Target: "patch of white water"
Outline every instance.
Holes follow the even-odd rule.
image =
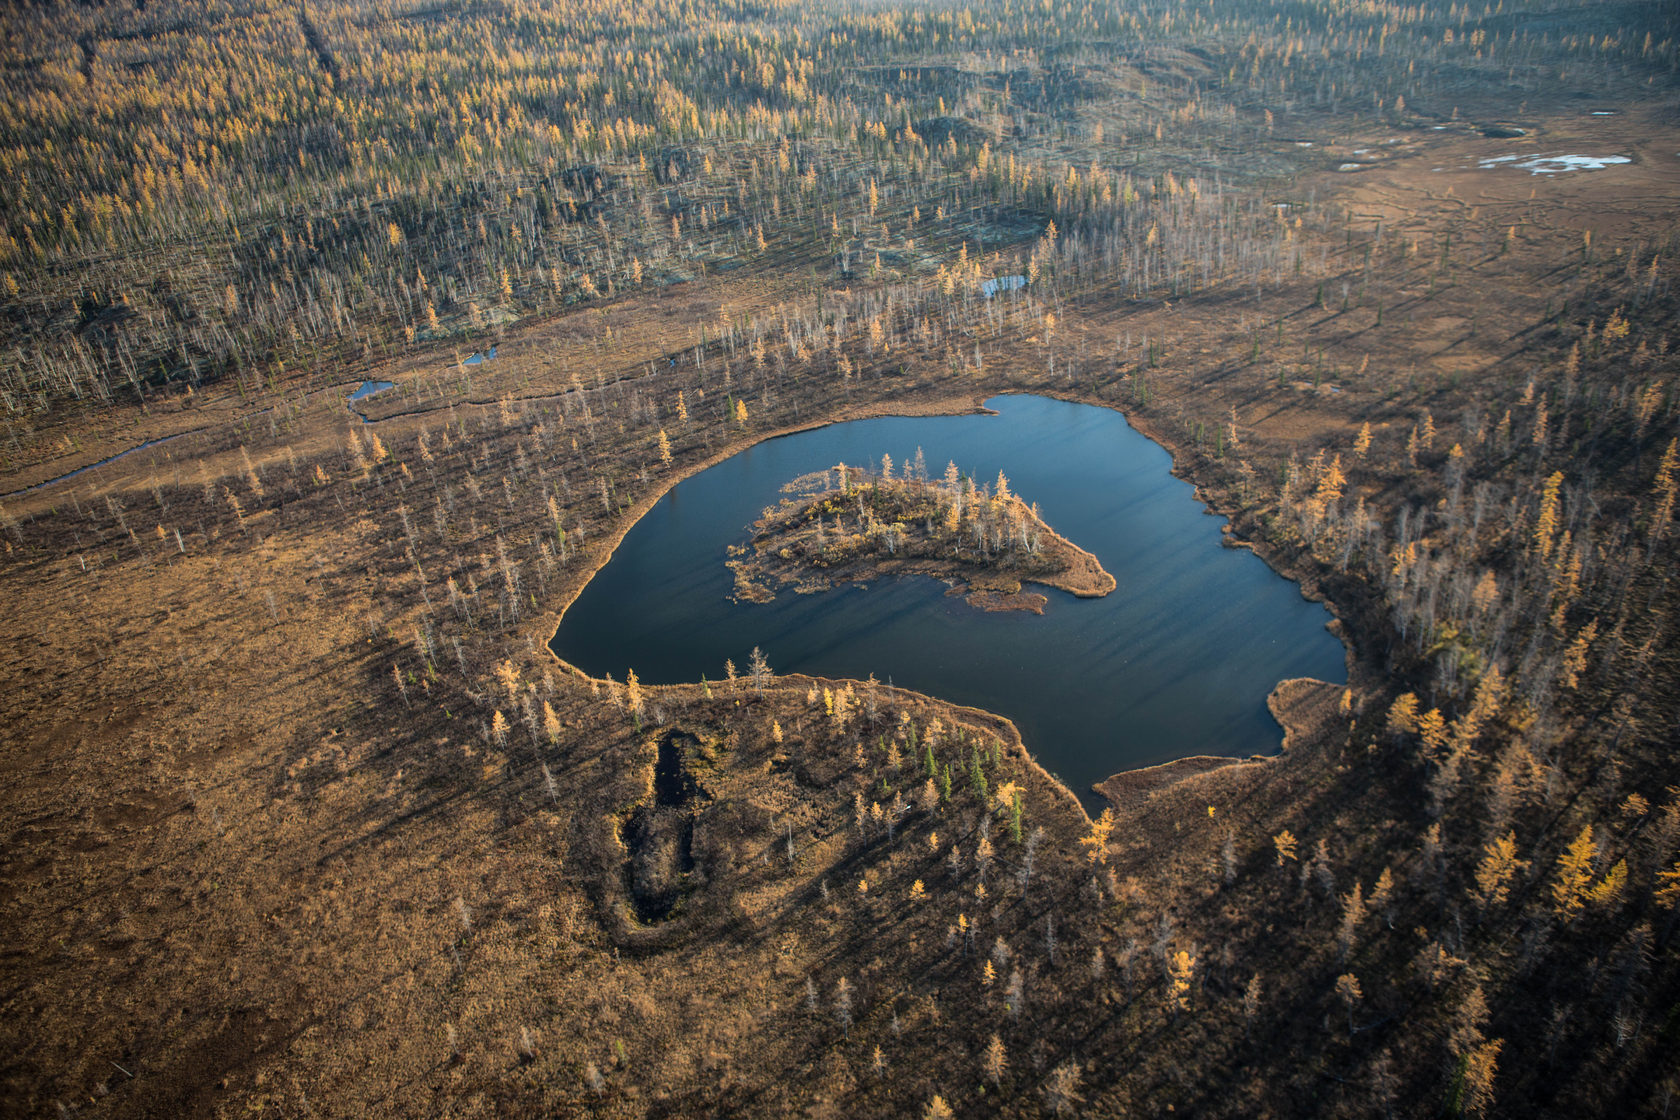
[[[1587,171],[1603,169],[1607,166],[1632,163],[1631,158],[1623,156],[1560,155],[1525,158],[1519,154],[1479,160],[1477,165],[1484,170],[1508,163],[1537,175],[1547,175],[1579,170]]]

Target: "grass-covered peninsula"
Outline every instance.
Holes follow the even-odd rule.
[[[987,610],[1024,610],[1042,614],[1048,597],[1023,590],[1024,582],[1060,589],[1080,597],[1101,597],[1115,589],[1116,581],[1095,556],[1062,537],[1043,521],[1036,506],[1012,492],[1001,471],[993,485],[980,484],[950,464],[941,480],[929,482],[919,458],[895,478],[890,457],[884,457],[878,471],[841,464],[791,482],[786,489],[795,495],[768,509],[754,525],[751,543],[731,551],[738,599],[766,602],[787,584],[804,593],[891,575],[919,574],[945,580],[972,605]]]

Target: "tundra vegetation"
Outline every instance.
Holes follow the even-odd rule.
[[[1160,1115],[1667,1115],[1677,1087],[1672,1010],[1680,996],[1677,570],[1676,10],[1663,0],[1616,3],[978,3],[137,0],[7,6],[0,14],[0,545],[4,983],[0,988],[0,1110],[17,1115]],[[1094,821],[1003,720],[878,683],[776,675],[771,648],[682,686],[576,674],[544,648],[561,614],[632,522],[677,479],[775,432],[867,414],[952,412],[1002,391],[1035,391],[1120,409],[1167,448],[1241,541],[1335,608],[1350,652],[1348,688],[1288,681],[1271,698],[1287,737],[1280,758],[1117,775]],[[364,377],[395,387],[345,406]]]

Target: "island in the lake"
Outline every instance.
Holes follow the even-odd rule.
[[[1044,522],[1036,507],[1012,492],[1001,471],[992,487],[977,483],[950,465],[942,479],[929,483],[917,463],[895,478],[890,458],[884,457],[879,471],[841,465],[791,481],[784,489],[795,495],[766,510],[753,527],[751,543],[730,548],[737,599],[762,603],[775,598],[775,589],[790,585],[802,594],[891,575],[927,575],[952,583],[950,594],[963,596],[970,605],[989,611],[1023,610],[1043,614],[1047,596],[1022,590],[1024,582],[1059,589],[1080,597],[1104,597],[1117,583],[1092,554],[1059,535]]]

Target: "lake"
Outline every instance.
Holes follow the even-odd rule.
[[[1170,456],[1113,410],[1013,394],[986,402],[998,415],[867,419],[762,442],[675,486],[634,528],[564,616],[550,647],[559,657],[596,677],[633,670],[648,684],[718,680],[729,658],[744,672],[752,647],[759,646],[775,671],[879,680],[1006,716],[1018,725],[1028,750],[1090,805],[1098,804],[1088,787],[1114,773],[1195,754],[1246,755],[1278,751],[1282,732],[1264,704],[1278,680],[1302,676],[1345,682],[1345,648],[1325,627],[1332,616],[1247,550],[1222,547],[1222,519],[1208,515],[1189,484],[1170,475]],[[1088,600],[1032,585],[1051,599],[1044,615],[981,612],[946,594],[944,583],[925,577],[896,578],[804,596],[785,588],[768,604],[735,603],[726,548],[747,541],[752,523],[794,477],[842,462],[878,465],[884,452],[903,465],[921,448],[932,479],[951,461],[978,481],[993,483],[999,469],[1055,530],[1096,555],[1119,584],[1108,597]]]

